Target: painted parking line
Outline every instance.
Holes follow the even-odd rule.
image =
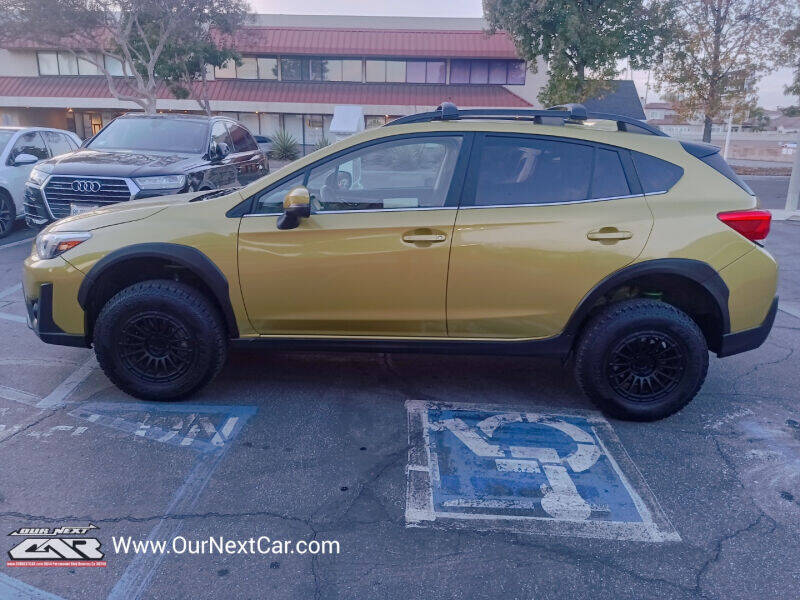
[[[779,310],[785,313],[800,319],[800,303],[789,302],[785,301],[779,301]]]
[[[93,352],[80,367],[73,372],[49,394],[36,404],[37,408],[54,410],[68,403],[67,399],[94,371],[98,366]]]
[[[17,293],[19,294],[21,299],[22,293],[21,295],[22,283],[18,283],[0,292],[0,299],[2,299]]]
[[[25,600],[62,600],[60,597],[29,585],[19,580],[6,575],[0,572],[0,598],[6,599]]]
[[[17,241],[5,244],[0,245],[0,250],[15,247],[26,244],[31,245],[36,236],[31,237],[25,238]]]
[[[680,540],[608,422],[598,413],[590,411],[520,410],[467,404],[408,401],[407,405],[409,429],[409,453],[406,519],[408,525],[507,531],[523,533],[659,542]]]
[[[91,402],[82,405],[71,411],[70,415],[92,423],[126,432],[134,437],[205,452],[215,452],[234,439],[246,422],[258,410],[253,406],[186,404],[178,404],[151,402]]]

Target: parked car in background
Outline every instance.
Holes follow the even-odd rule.
[[[91,211],[105,205],[142,198],[193,191],[235,188],[249,183],[269,172],[266,157],[249,131],[242,125],[228,118],[193,115],[148,115],[131,113],[115,119],[75,151],[40,163],[31,171],[25,193],[26,220],[30,226],[38,226],[65,217]]]
[[[80,138],[72,132],[56,129],[33,127],[0,127],[0,239],[10,233],[16,219],[24,216],[24,202],[25,183],[34,165],[43,160],[76,150],[81,144]]]
[[[254,138],[260,149],[269,157],[273,149],[273,141],[270,137],[262,135],[255,135]]]

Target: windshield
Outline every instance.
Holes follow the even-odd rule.
[[[208,139],[206,123],[198,121],[175,119],[156,118],[124,118],[115,120],[97,134],[87,147],[96,150],[119,150],[156,151],[186,153],[205,153]]]
[[[0,154],[2,152],[9,141],[13,136],[15,132],[8,130],[0,130]]]

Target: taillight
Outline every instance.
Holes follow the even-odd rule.
[[[771,214],[768,210],[741,210],[739,211],[720,212],[717,216],[720,220],[746,238],[752,241],[764,240],[770,232]]]

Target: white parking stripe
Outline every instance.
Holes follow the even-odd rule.
[[[0,292],[0,298],[4,298],[13,294],[16,292],[20,291],[22,287],[22,283],[17,283],[17,284]]]
[[[779,310],[797,318],[800,318],[800,304],[791,302],[780,301],[778,306]]]
[[[13,247],[19,246],[25,244],[31,244],[35,237],[36,236],[25,238],[21,240],[14,242],[6,244],[0,245],[0,250]]]
[[[37,404],[37,408],[54,409],[64,404],[66,399],[94,370],[96,366],[96,362],[93,354],[85,362],[47,396]]]
[[[0,312],[0,319],[8,320],[10,321],[22,323],[27,323],[27,319],[24,317],[8,313]]]

